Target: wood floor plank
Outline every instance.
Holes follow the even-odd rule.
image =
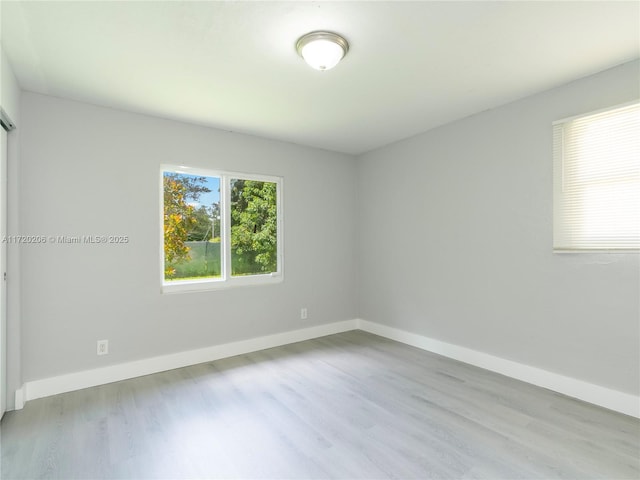
[[[285,479],[640,479],[640,421],[531,385],[364,332],[353,331],[29,402],[22,411],[6,413],[0,426],[0,476],[4,479],[184,479],[188,478]]]

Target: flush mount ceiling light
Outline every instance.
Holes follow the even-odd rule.
[[[322,31],[314,31],[303,36],[296,42],[296,48],[301,57],[313,68],[319,70],[329,70],[338,64],[348,51],[349,47],[348,42],[341,36],[334,33]]]

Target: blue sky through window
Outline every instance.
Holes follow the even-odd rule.
[[[180,177],[191,178],[196,178],[201,177],[206,179],[204,184],[211,192],[201,194],[197,203],[190,200],[187,202],[197,208],[202,205],[209,207],[215,203],[219,203],[220,197],[220,177],[212,177],[175,172],[165,172],[164,175],[176,175]]]

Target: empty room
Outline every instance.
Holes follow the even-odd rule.
[[[17,479],[640,479],[640,1],[23,1],[1,0],[0,193],[0,478]]]

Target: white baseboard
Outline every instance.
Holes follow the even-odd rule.
[[[456,345],[365,320],[358,320],[357,325],[359,329],[469,364],[529,383],[538,386],[628,415],[640,418],[640,397],[548,371]]]
[[[209,347],[119,364],[42,379],[26,382],[21,389],[16,391],[16,410],[21,409],[26,401],[137,377],[220,359],[252,352],[356,329],[357,325],[357,320],[346,320],[322,325]]]
[[[625,414],[640,418],[640,397],[625,393],[474,350],[365,320],[358,319],[332,323],[194,350],[150,358],[141,360],[26,382],[15,394],[15,410],[21,409],[27,401],[39,398],[128,379],[252,352],[351,330],[359,329],[495,372]]]
[[[15,391],[15,397],[14,395],[15,401],[14,408],[15,410],[19,410],[23,408],[25,403],[24,396],[24,386]]]

